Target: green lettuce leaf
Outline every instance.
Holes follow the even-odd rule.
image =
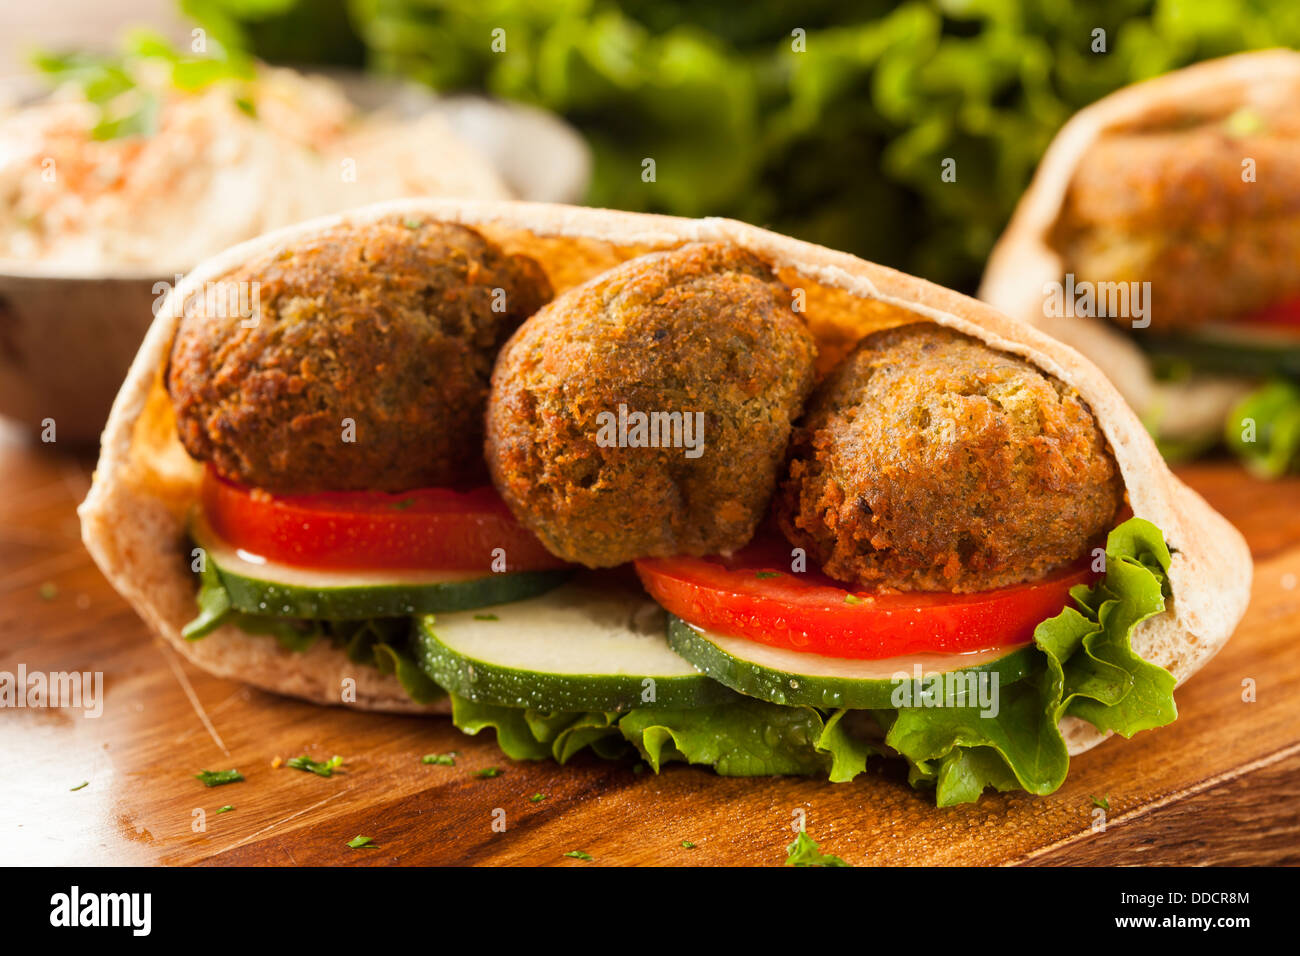
[[[204,561],[202,569],[199,573],[200,583],[197,599],[199,614],[181,629],[182,636],[188,640],[196,640],[206,636],[222,624],[232,611],[231,599],[216,569],[208,562]]]
[[[541,760],[553,756],[551,745],[536,734],[526,718],[527,712],[521,708],[513,708],[477,703],[452,693],[452,717],[454,725],[466,734],[475,735],[488,728],[495,729],[498,746],[506,756],[516,760]]]
[[[663,764],[676,760],[712,766],[722,776],[738,776],[826,774],[833,782],[849,781],[864,769],[867,757],[876,751],[872,745],[843,731],[840,724],[844,710],[826,714],[809,707],[785,707],[752,698],[713,707],[687,710],[637,708],[619,720],[619,729],[657,773]]]
[[[888,730],[884,742],[911,763],[913,786],[937,784],[937,801],[941,807],[973,799],[987,786],[1010,787],[1009,772],[1022,789],[1038,795],[1052,792],[1063,782],[1068,768],[1068,750],[1053,717],[1055,706],[1046,686],[1044,671],[1000,689],[997,716],[984,716],[978,706],[942,707],[905,707],[876,717]],[[960,753],[967,748],[973,752],[967,756]]]
[[[378,642],[373,645],[373,661],[380,673],[394,675],[408,696],[417,704],[428,704],[445,696],[443,689],[424,673],[415,660],[406,650],[389,643]]]
[[[937,776],[933,782],[936,788],[936,801],[939,806],[946,806],[977,801],[984,790],[991,787],[1002,792],[1018,789],[1019,781],[1006,762],[996,750],[985,747],[959,747],[953,749],[940,763]]]
[[[1250,49],[1300,46],[1300,23],[1293,0],[1105,0],[1069,4],[1046,0],[819,0],[797,4],[724,0],[194,0],[180,0],[182,9],[229,49],[243,49],[269,62],[361,66],[414,79],[444,92],[481,92],[554,110],[576,126],[593,149],[593,177],[585,203],[611,208],[739,218],[867,258],[966,292],[974,292],[986,260],[1054,134],[1073,113],[1113,90],[1192,62]],[[657,182],[642,177],[644,159],[657,159]],[[1234,116],[1226,132],[1250,128]]]
[[[1172,722],[1177,716],[1173,698],[1174,678],[1167,671],[1140,658],[1131,648],[1131,634],[1136,625],[1165,609],[1170,554],[1157,527],[1134,517],[1111,532],[1107,543],[1105,577],[1093,587],[1079,586],[1070,592],[1077,605],[1038,625],[1033,640],[1043,656],[1038,670],[1000,692],[996,715],[982,714],[978,707],[902,708],[894,712],[878,712],[875,717],[887,730],[885,743],[909,761],[914,786],[935,785],[937,802],[942,806],[974,800],[988,787],[1006,791],[1017,786],[1035,795],[1053,792],[1065,780],[1069,756],[1058,724],[1063,716],[1078,716],[1103,731],[1114,731],[1124,736]]]
[[[284,650],[300,653],[309,649],[326,633],[324,622],[277,618],[253,615],[238,611],[233,611],[220,623],[229,623],[248,633],[272,636]]]
[[[873,745],[847,732],[841,725],[844,710],[826,716],[813,709],[784,707],[754,699],[709,708],[691,709],[638,708],[623,714],[594,712],[553,713],[474,702],[452,694],[453,723],[469,735],[490,727],[496,731],[498,746],[512,759],[535,760],[551,758],[562,764],[588,746],[600,757],[613,758],[635,751],[657,772],[670,761],[708,765],[724,776],[798,775],[825,774],[834,782],[850,780],[864,769],[868,755],[879,752]]]
[[[1071,592],[1082,613],[1069,619],[1089,621],[1087,632],[1077,631],[1082,651],[1066,655],[1054,651],[1060,634],[1069,626],[1060,623],[1065,613],[1041,624],[1035,634],[1036,643],[1047,653],[1049,673],[1063,684],[1057,714],[1081,717],[1102,731],[1113,731],[1129,738],[1138,731],[1163,726],[1177,718],[1173,695],[1175,680],[1169,672],[1140,658],[1131,648],[1131,633],[1140,623],[1166,610],[1170,556],[1160,531],[1149,522],[1134,518],[1114,530],[1108,539],[1106,576],[1093,588],[1078,586]]]
[[[1286,380],[1276,380],[1265,385],[1246,397],[1231,413],[1225,428],[1225,442],[1251,471],[1265,478],[1278,478],[1293,470],[1300,469],[1300,385]]]
[[[530,710],[526,714],[526,719],[535,736],[542,742],[550,745],[553,758],[562,764],[575,754],[590,746],[600,757],[614,759],[628,754],[630,750],[617,725],[620,714],[613,712],[546,713]]]
[[[835,855],[821,853],[819,844],[801,830],[794,841],[787,846],[787,859],[784,865],[798,867],[851,867],[852,865]]]
[[[336,621],[283,618],[250,614],[235,609],[217,570],[209,563],[199,572],[198,615],[181,630],[187,640],[201,640],[223,624],[231,624],[248,633],[273,637],[281,647],[290,652],[305,652],[323,637],[344,652],[352,662],[377,668],[381,674],[394,675],[408,696],[417,704],[428,704],[447,695],[419,666],[410,650],[411,620],[404,618]]]

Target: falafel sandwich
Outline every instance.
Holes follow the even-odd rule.
[[[1080,112],[1058,133],[989,262],[979,296],[1013,317],[1026,320],[1083,352],[1104,368],[1171,458],[1193,456],[1222,441],[1257,473],[1274,478],[1300,466],[1300,249],[1300,119],[1294,103],[1300,92],[1300,52],[1273,50],[1210,61],[1123,89]]]
[[[399,712],[447,713],[466,734],[491,729],[508,757],[565,761],[579,753],[701,765],[726,775],[810,774],[848,782],[876,755],[906,760],[912,785],[934,789],[940,805],[976,800],[987,787],[1049,794],[1065,779],[1070,754],[1175,720],[1174,689],[1222,647],[1246,608],[1252,565],[1241,535],[1169,472],[1147,433],[1103,375],[1071,349],[975,301],[858,259],[727,220],[693,220],[536,204],[403,201],[303,224],[235,248],[195,270],[165,303],[112,410],[93,487],[81,510],[84,539],[103,571],[157,632],[209,671],[317,702]],[[257,283],[256,307],[243,316],[211,315],[204,291],[221,282]]]

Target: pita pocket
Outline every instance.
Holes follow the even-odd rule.
[[[424,707],[413,704],[393,676],[353,665],[342,652],[321,641],[302,653],[282,649],[276,641],[225,625],[198,642],[182,639],[181,630],[195,615],[196,581],[188,566],[187,517],[198,499],[201,467],[183,450],[163,378],[182,303],[205,284],[264,254],[338,227],[397,217],[416,217],[468,225],[510,253],[524,253],[541,264],[558,294],[634,257],[695,242],[730,242],[766,260],[789,287],[806,292],[808,324],[820,348],[819,365],[823,373],[870,331],[919,321],[934,322],[1021,358],[1075,388],[1093,412],[1114,454],[1133,514],[1157,525],[1173,553],[1167,579],[1173,595],[1165,611],[1136,627],[1134,650],[1184,681],[1207,662],[1228,639],[1247,605],[1252,563],[1242,535],[1169,471],[1145,429],[1104,374],[1075,350],[982,302],[852,256],[726,219],[694,220],[557,205],[408,199],[300,224],[239,245],[202,264],[171,292],[148,333],[112,408],[91,490],[80,508],[84,542],[106,576],[156,633],[203,670],[320,704],[340,704],[340,682],[356,679],[355,708],[399,712],[446,712],[446,701]],[[1103,736],[1083,721],[1067,717],[1062,729],[1072,754],[1093,746]]]

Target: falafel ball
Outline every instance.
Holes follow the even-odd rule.
[[[224,290],[246,288],[255,307],[251,322],[236,309],[205,309],[202,293],[188,302],[172,347],[167,379],[182,442],[192,457],[209,462],[226,478],[275,493],[357,490],[398,491],[420,487],[462,485],[487,480],[481,454],[483,418],[492,364],[502,343],[524,319],[551,298],[551,286],[539,265],[527,257],[507,254],[472,229],[448,223],[393,219],[362,225],[344,225],[264,255],[229,274],[216,284]]]
[[[1300,122],[1290,101],[1254,105],[1229,113],[1163,115],[1153,124],[1107,132],[1082,156],[1070,184],[1051,242],[1064,259],[1064,270],[1087,282],[1151,282],[1150,316],[1152,332],[1178,333],[1209,322],[1226,322],[1300,295],[1300,180]],[[1242,164],[1248,157],[1269,175],[1247,175]],[[1128,327],[1130,314],[1108,316]]]
[[[776,511],[781,530],[834,578],[860,586],[906,590],[981,591],[1036,579],[1079,558],[1112,523],[1124,496],[1118,469],[1090,411],[1073,390],[1019,358],[992,349],[971,338],[928,322],[884,330],[867,336],[818,389],[792,440],[787,472],[777,496]]]
[[[486,455],[494,482],[518,519],[556,555],[593,567],[614,566],[642,556],[706,555],[744,546],[768,507],[791,429],[814,382],[815,341],[792,305],[791,292],[760,258],[727,243],[694,245],[637,258],[557,298],[521,327],[499,355],[488,405]]]

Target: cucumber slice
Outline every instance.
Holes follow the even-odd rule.
[[[914,683],[913,692],[926,689],[915,684],[915,667],[919,665],[922,678],[935,674],[997,672],[999,686],[1005,686],[1027,675],[1034,662],[1034,645],[1028,644],[976,653],[907,655],[881,660],[850,660],[767,646],[751,640],[705,632],[672,615],[668,631],[671,648],[713,679],[743,694],[787,706],[805,705],[820,708],[883,709],[896,707],[895,689],[901,685],[896,676],[905,673]]]
[[[1254,377],[1268,377],[1279,375],[1300,379],[1300,343],[1294,335],[1258,333],[1245,329],[1229,327],[1226,331],[1216,330],[1177,337],[1142,336],[1139,340],[1140,346],[1157,360],[1176,365],[1182,363],[1195,370],[1209,373]]]
[[[636,588],[612,582],[609,575],[585,574],[577,580],[541,596],[493,609],[491,616],[466,612],[421,617],[415,630],[414,644],[417,660],[432,679],[452,693],[476,702],[549,711],[625,711],[635,707],[689,708],[713,705],[734,699],[733,694],[698,671],[668,648],[665,612]]]
[[[218,537],[199,517],[191,522],[191,537],[206,553],[226,589],[233,608],[257,616],[325,620],[356,620],[464,610],[526,599],[560,585],[572,572],[567,569],[482,575],[476,572],[401,572],[381,571],[341,572],[299,568],[270,561],[243,552]]]

